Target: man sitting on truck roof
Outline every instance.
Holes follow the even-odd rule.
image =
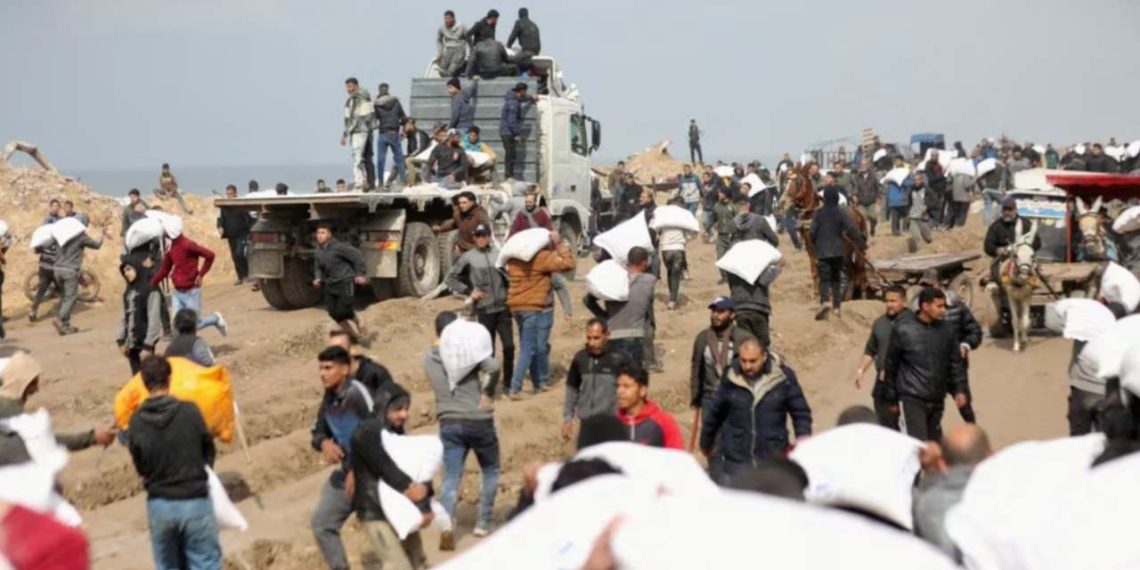
[[[468,178],[472,181],[478,181],[489,179],[494,182],[497,155],[492,148],[480,140],[480,129],[476,126],[472,126],[467,130],[467,135],[463,140],[463,147],[469,162]]]
[[[452,10],[447,10],[444,14],[444,23],[437,32],[437,56],[435,61],[440,70],[443,77],[457,77],[462,70],[466,59],[467,47],[465,37],[468,30],[464,24],[457,22],[455,15]]]
[[[469,190],[460,193],[453,198],[454,205],[452,218],[431,228],[438,234],[455,230],[459,232],[457,244],[458,252],[462,254],[476,246],[474,233],[477,226],[484,224],[490,227],[491,223],[489,216],[483,207],[478,204],[475,194]]]
[[[541,49],[540,31],[538,26],[529,18],[529,10],[524,7],[519,9],[517,19],[507,41],[507,47],[510,48],[517,40],[519,44],[519,50],[516,56],[516,61],[523,70],[529,68],[532,58],[540,53]]]
[[[425,170],[425,180],[435,180],[443,188],[454,189],[460,187],[466,179],[468,167],[467,157],[460,144],[459,130],[452,129],[447,132],[446,141],[436,146],[429,157]]]
[[[511,76],[516,75],[518,71],[517,66],[512,63],[512,59],[502,42],[492,39],[485,39],[475,44],[468,60],[466,76],[470,79],[476,76],[488,79],[504,76]]]

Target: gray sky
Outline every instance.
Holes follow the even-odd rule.
[[[602,158],[621,157],[666,137],[683,146],[687,121],[695,116],[705,132],[705,158],[765,156],[800,150],[819,140],[856,136],[863,127],[872,126],[888,140],[905,140],[912,132],[939,131],[968,143],[1003,132],[1036,142],[1140,138],[1140,2],[1133,0],[960,0],[843,1],[671,0],[526,1],[542,30],[543,50],[558,59],[569,81],[581,87],[588,113],[604,122]],[[434,51],[434,34],[444,9],[452,6],[469,26],[493,6],[502,13],[497,36],[504,41],[520,4],[394,0],[5,0],[0,3],[0,33],[9,49],[0,97],[0,143],[16,137],[40,144],[61,169],[153,167],[163,161],[184,165],[308,164],[346,160],[338,142],[344,77],[356,74],[369,89],[386,80],[406,104],[410,77],[421,73]]]

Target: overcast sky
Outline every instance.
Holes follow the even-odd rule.
[[[579,85],[589,114],[603,121],[603,158],[622,157],[666,137],[683,146],[688,119],[695,116],[705,132],[705,158],[762,156],[799,151],[820,140],[857,136],[862,127],[874,127],[887,140],[905,140],[912,132],[937,131],[968,142],[1005,133],[1036,142],[1140,138],[1140,2],[1133,0],[794,1],[722,0],[547,0],[526,2],[542,31],[543,50],[558,59],[569,82]],[[60,169],[153,167],[163,161],[184,165],[310,164],[346,160],[339,140],[344,77],[355,74],[371,90],[386,80],[406,104],[410,78],[421,73],[434,52],[434,35],[444,9],[454,8],[468,25],[494,6],[502,13],[497,36],[505,41],[520,3],[440,2],[417,0],[0,0],[0,35],[7,49],[0,99],[0,143],[15,138],[39,143]]]

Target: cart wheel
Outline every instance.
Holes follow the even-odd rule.
[[[953,291],[965,305],[969,309],[973,310],[973,303],[975,294],[974,279],[963,272],[951,280],[948,286],[948,290]]]

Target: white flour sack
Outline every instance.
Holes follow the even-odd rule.
[[[678,229],[689,232],[698,233],[700,230],[699,224],[695,216],[687,209],[679,206],[669,205],[656,207],[653,219],[649,226],[651,229],[658,230],[670,228]]]
[[[168,238],[174,239],[183,234],[183,222],[181,218],[175,215],[156,210],[147,210],[145,213],[146,217],[158,220],[162,226]]]
[[[210,467],[206,466],[208,481],[208,494],[213,508],[215,519],[220,526],[228,528],[234,528],[244,532],[248,527],[248,523],[240,511],[229,497],[220,479]]]
[[[510,237],[502,247],[495,265],[503,268],[509,259],[517,259],[528,263],[542,250],[550,244],[550,231],[543,228],[532,228],[517,233]]]
[[[67,217],[49,225],[52,236],[58,245],[62,246],[78,236],[86,230],[86,226],[81,221],[74,217]]]
[[[1101,284],[1101,295],[1110,302],[1116,302],[1122,304],[1131,314],[1140,304],[1140,282],[1135,275],[1123,267],[1111,261],[1103,273]]]
[[[1046,324],[1050,329],[1062,334],[1064,338],[1073,340],[1090,341],[1096,338],[1105,331],[1110,329],[1116,320],[1112,312],[1104,305],[1098,301],[1090,299],[1075,298],[1064,299],[1050,303],[1046,306]]]
[[[444,368],[447,373],[450,389],[454,390],[458,383],[483,361],[493,355],[493,342],[487,329],[477,322],[458,319],[443,329],[440,339],[440,354]]]
[[[143,218],[130,225],[124,239],[125,245],[128,251],[132,250],[163,236],[165,229],[159,220],[155,218]]]
[[[624,302],[628,300],[629,294],[629,275],[627,269],[615,260],[611,259],[600,263],[590,270],[586,278],[587,290],[596,297],[603,300]]]
[[[381,436],[382,445],[395,464],[414,481],[420,483],[429,482],[440,469],[443,459],[443,448],[441,439],[435,435],[408,436],[382,431]],[[379,499],[386,518],[396,531],[401,540],[405,539],[412,533],[421,529],[422,515],[417,506],[402,493],[389,486],[381,480],[378,484]],[[444,530],[451,530],[451,521],[446,512],[436,500],[431,499],[432,512],[437,514],[431,525]]]
[[[641,247],[653,252],[653,247],[648,227],[643,215],[635,215],[634,217],[597,236],[594,240],[594,244],[608,252],[611,257],[623,265],[627,264],[628,254],[633,247]]]
[[[814,436],[797,445],[789,458],[800,464],[808,474],[809,485],[804,494],[809,502],[822,505],[855,507],[879,515],[908,529],[913,527],[911,486],[920,468],[919,453],[925,445],[918,440],[893,430],[870,424],[855,424],[835,428]]]
[[[755,283],[763,271],[771,264],[780,260],[782,256],[780,252],[770,244],[762,240],[746,240],[736,244],[726,252],[724,256],[717,260],[716,264],[718,268],[733,274],[750,283]]]

